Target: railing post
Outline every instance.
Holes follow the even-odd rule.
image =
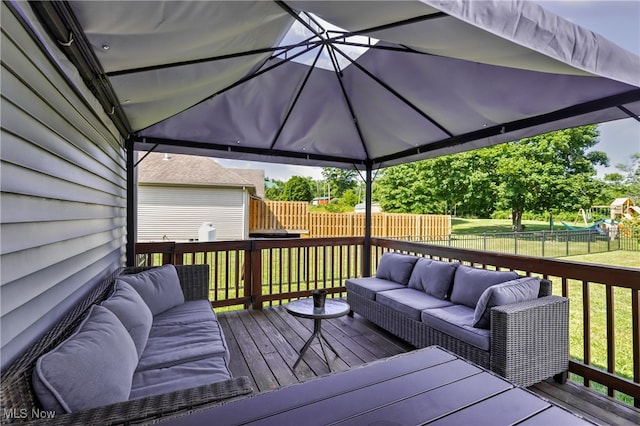
[[[252,252],[251,248],[244,250],[244,264],[243,268],[244,286],[244,297],[246,301],[244,305],[244,309],[248,309],[251,307],[252,297]]]
[[[181,265],[185,262],[183,262],[184,255],[182,252],[178,252],[175,242],[171,242],[171,255],[173,259],[172,262],[175,265]],[[195,260],[194,258],[194,262],[195,264]]]
[[[514,254],[517,254],[518,252],[518,246],[517,239],[518,233],[517,231],[513,233],[514,237]]]
[[[169,251],[163,253],[162,256],[162,263],[163,265],[168,264],[175,264],[175,253],[176,249],[175,242],[171,242],[170,244],[169,242]]]
[[[541,257],[544,257],[545,255],[545,243],[546,239],[545,232],[546,231],[542,230],[541,235]]]
[[[615,332],[614,299],[614,288],[610,285],[606,285],[606,321],[607,339],[606,343],[607,349],[607,371],[610,373],[615,374],[616,369]],[[608,385],[608,397],[614,397],[614,389]]]
[[[487,237],[486,232],[483,232],[483,251],[487,252]]]
[[[566,241],[566,256],[569,256],[569,231],[567,230],[565,231]]]
[[[257,310],[262,310],[262,303],[260,299],[262,295],[262,251],[255,246],[255,242],[252,242],[251,251],[251,293],[252,309]]]
[[[632,312],[632,344],[634,357],[633,362],[633,374],[634,382],[640,383],[640,290],[632,290],[631,298]],[[634,405],[636,408],[640,408],[640,398],[636,397],[634,400]]]

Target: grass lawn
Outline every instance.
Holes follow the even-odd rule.
[[[476,219],[452,218],[452,234],[474,234],[512,232],[512,221],[509,219]],[[525,231],[538,231],[549,230],[549,222],[537,221],[523,220],[522,222],[525,227]],[[555,229],[565,229],[561,225],[554,228]]]
[[[616,373],[629,379],[633,378],[633,352],[632,339],[626,337],[632,334],[632,317],[631,290],[620,288],[614,288],[614,325],[616,338],[615,343],[615,359]],[[607,361],[606,314],[606,303],[605,286],[594,284],[589,287],[591,329],[590,333],[591,343],[591,363],[606,370]],[[582,283],[574,280],[569,280],[570,316],[570,354],[572,358],[583,360],[584,349],[583,326],[584,321],[582,307],[583,300]],[[566,257],[567,260],[605,265],[640,268],[640,252],[618,250],[616,251]],[[633,404],[633,400],[625,395],[615,395],[621,400],[629,404]],[[604,393],[607,390],[595,383],[594,388]],[[572,376],[572,380],[581,382],[581,378]]]
[[[563,259],[579,262],[591,263],[605,265],[640,268],[640,252],[634,251],[630,251],[617,250],[615,251],[580,255],[570,256]]]

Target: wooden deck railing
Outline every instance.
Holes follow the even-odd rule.
[[[640,273],[639,269],[604,266],[551,259],[494,253],[378,238],[372,238],[372,273],[376,270],[380,255],[386,251],[396,251],[463,263],[485,268],[517,271],[521,274],[539,276],[552,280],[555,294],[570,297],[571,351],[570,372],[575,374],[587,386],[603,386],[610,396],[620,393],[627,395],[625,401],[640,408]],[[360,237],[344,238],[293,239],[274,239],[202,243],[138,243],[136,247],[138,262],[146,265],[203,263],[211,266],[211,299],[214,307],[227,307],[260,309],[265,305],[285,303],[291,299],[307,296],[312,288],[327,288],[334,296],[345,296],[344,279],[361,276],[364,238]],[[604,356],[596,356],[595,347],[605,347]]]
[[[291,299],[309,296],[311,289],[323,288],[340,296],[344,295],[344,279],[360,276],[363,238],[359,238],[305,239],[270,239],[227,242],[179,243],[170,242],[158,243],[136,243],[136,253],[139,266],[152,266],[164,264],[209,264],[211,268],[211,287],[210,298],[214,307],[226,307],[251,306],[259,310],[264,304],[285,303]]]

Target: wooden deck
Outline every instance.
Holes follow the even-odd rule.
[[[345,370],[364,363],[412,350],[414,347],[386,332],[358,315],[323,321],[322,328],[325,336],[338,352],[338,357],[330,357],[332,372],[328,368],[316,339],[294,372],[290,367],[297,359],[299,350],[313,331],[313,321],[290,316],[280,305],[260,311],[246,310],[220,313],[219,316],[231,354],[231,370],[234,375],[244,375],[250,377],[257,392],[270,390],[330,373]],[[547,399],[597,424],[604,425],[640,425],[640,410],[618,403],[612,399],[570,382],[561,386],[551,380],[533,386],[528,389]]]

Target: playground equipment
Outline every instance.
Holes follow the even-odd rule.
[[[592,220],[592,208],[586,209],[581,208],[578,213],[574,221],[573,226],[565,222],[560,222],[567,230],[574,231],[583,231],[587,230],[594,231],[603,231],[603,228],[604,218],[599,219],[590,224]],[[577,226],[581,218],[584,226]]]
[[[577,231],[594,230],[597,228],[600,221],[597,221],[590,225],[586,226],[579,226],[571,225],[565,222],[561,222],[562,225],[568,230],[573,231]]]
[[[580,208],[573,225],[562,221],[561,223],[567,231],[586,231],[608,236],[612,240],[618,237],[620,233],[630,237],[633,231],[619,222],[623,219],[631,219],[635,217],[640,217],[640,206],[636,206],[631,198],[617,198],[612,202],[610,206],[593,206],[588,209]],[[608,219],[604,217],[608,208],[611,217]],[[601,217],[592,222],[592,218],[595,214]],[[579,226],[580,221],[583,225]]]
[[[627,215],[632,216],[636,212],[640,213],[631,198],[617,198],[611,203],[610,208],[610,216],[611,220],[616,220],[624,218]]]
[[[572,231],[582,231],[597,232],[598,234],[607,236],[613,240],[617,237],[618,231],[622,229],[618,222],[608,219],[599,219],[592,224],[584,227],[571,225],[564,222],[560,222],[567,230]]]
[[[631,205],[633,206],[629,206],[623,216],[627,219],[633,219],[634,216],[640,215],[640,208],[639,206]]]
[[[579,211],[577,216],[574,222],[574,227],[578,222],[581,216],[582,217],[584,224],[584,228],[589,228],[588,222],[592,221],[591,220],[591,209],[588,209],[588,215],[585,209],[581,208]],[[592,224],[591,227],[593,226]]]

